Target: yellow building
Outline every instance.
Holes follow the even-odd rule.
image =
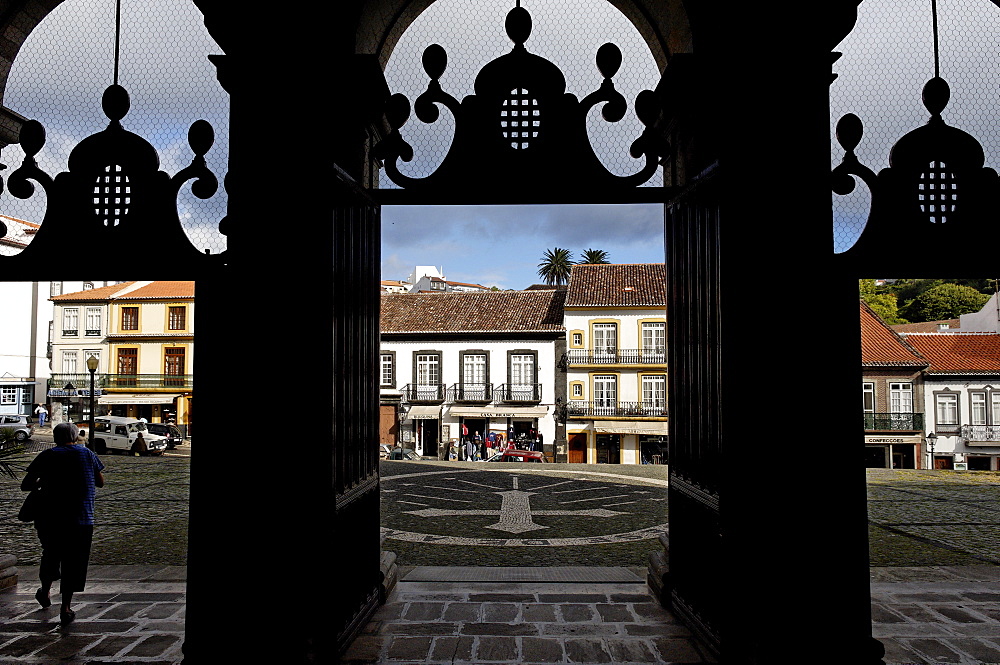
[[[53,423],[60,420],[83,421],[88,417],[90,376],[87,367],[87,358],[94,357],[98,362],[94,378],[97,413],[142,418],[150,422],[174,422],[187,431],[191,424],[194,350],[194,281],[134,281],[51,297],[55,306],[52,334],[52,374],[48,393],[53,409]]]

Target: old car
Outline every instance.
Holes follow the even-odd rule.
[[[167,437],[149,432],[146,423],[134,418],[111,416],[101,416],[94,419],[94,431],[91,435],[94,451],[99,454],[116,451],[130,452],[140,433],[147,447],[146,454],[160,454],[167,448]]]
[[[187,443],[180,430],[176,425],[168,423],[146,423],[146,429],[151,433],[166,437],[168,450],[176,448],[176,446]]]

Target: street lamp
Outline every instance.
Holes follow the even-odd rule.
[[[934,450],[935,446],[938,436],[936,432],[932,432],[926,436],[929,449],[929,455],[930,459],[928,468],[933,470],[934,466]]]
[[[93,445],[95,408],[94,400],[95,386],[95,373],[98,366],[98,359],[94,354],[90,354],[87,359],[86,363],[90,376],[89,415],[88,424],[89,428],[88,433],[87,447],[92,449]]]

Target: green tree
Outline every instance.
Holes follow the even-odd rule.
[[[887,324],[891,325],[909,322],[899,315],[897,296],[893,293],[882,292],[873,279],[861,279],[859,283],[861,297],[872,310]]]
[[[900,311],[901,315],[914,322],[932,321],[956,318],[963,314],[979,311],[990,298],[973,287],[949,283],[945,283],[930,288],[915,298]]]
[[[573,261],[572,253],[567,249],[557,247],[546,251],[542,258],[542,262],[538,264],[538,275],[541,276],[547,285],[562,285],[568,282]]]
[[[608,252],[604,250],[594,249],[587,249],[582,254],[578,264],[609,264],[608,257]]]

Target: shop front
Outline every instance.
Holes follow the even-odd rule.
[[[434,457],[439,456],[439,444],[443,433],[440,426],[440,407],[428,405],[413,405],[405,412],[401,433],[401,444],[403,448],[413,448],[418,455]]]
[[[479,436],[494,443],[494,447],[505,446],[511,443],[520,448],[549,452],[545,445],[553,442],[554,432],[554,423],[551,418],[547,418],[549,409],[545,405],[532,407],[451,407],[448,414],[448,422],[453,425],[453,431],[459,434],[456,438],[463,440]]]
[[[923,438],[919,436],[871,436],[865,435],[865,464],[867,468],[917,469],[923,466],[918,466],[920,458],[919,452]]]
[[[649,421],[598,421],[594,421],[595,441],[595,461],[599,464],[626,464],[665,463],[666,445],[668,434],[668,424],[667,420]]]

